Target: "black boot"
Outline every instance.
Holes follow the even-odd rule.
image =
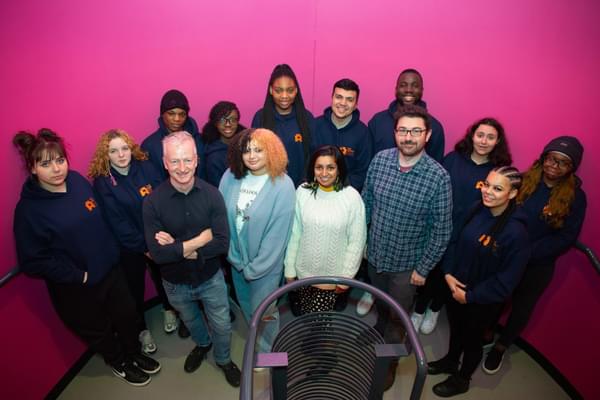
[[[450,361],[445,357],[444,357],[439,360],[433,361],[428,363],[428,375],[449,374],[453,374],[457,373],[458,369],[458,364],[454,362]]]
[[[469,388],[469,384],[470,380],[462,378],[457,374],[453,374],[444,381],[433,386],[433,391],[437,396],[442,397],[450,397],[467,392]]]

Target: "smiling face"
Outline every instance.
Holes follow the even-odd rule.
[[[169,174],[172,185],[179,191],[186,192],[190,190],[194,183],[194,176],[198,161],[195,149],[195,145],[192,139],[179,142],[171,141],[166,143],[163,159],[164,165]]]
[[[336,161],[334,157],[329,155],[319,157],[315,160],[314,169],[314,175],[319,185],[325,188],[328,188],[334,185],[339,174],[338,167]]]
[[[573,165],[571,159],[563,153],[552,151],[546,154],[543,159],[543,179],[546,184],[551,187],[555,185],[570,174],[573,169]]]
[[[164,112],[162,115],[162,120],[165,126],[169,132],[176,132],[182,130],[187,118],[187,113],[184,109],[180,108],[174,108]]]
[[[481,189],[483,205],[489,208],[492,215],[497,216],[501,214],[508,207],[510,200],[514,198],[518,193],[517,189],[513,189],[509,179],[505,176],[494,171],[491,171],[488,175]]]
[[[339,122],[350,116],[357,107],[357,92],[343,89],[336,87],[333,94],[332,99],[332,114]]]
[[[396,144],[400,152],[406,157],[411,157],[416,156],[422,152],[431,134],[431,131],[426,131],[426,125],[424,120],[419,117],[401,117],[396,124],[395,135]],[[413,136],[414,131],[411,131],[415,128],[420,128],[423,132],[418,136]],[[412,132],[405,134],[400,133],[404,130],[409,130]]]
[[[265,149],[258,143],[254,140],[250,140],[247,147],[244,150],[242,154],[242,159],[244,164],[250,171],[254,175],[263,175],[267,173],[267,167],[266,169],[267,159],[267,155]]]
[[[36,176],[41,187],[50,192],[60,192],[65,190],[65,182],[68,172],[68,163],[65,157],[57,154],[51,155],[47,154],[43,154],[41,161],[36,161],[34,166],[32,168],[31,173]]]
[[[116,137],[109,141],[108,148],[108,155],[110,163],[113,167],[122,168],[126,168],[130,166],[131,160],[131,150],[127,143],[120,137]]]
[[[473,144],[473,154],[479,158],[487,160],[490,154],[498,142],[498,131],[492,126],[483,124],[479,125],[473,134],[472,138]]]
[[[274,80],[272,85],[270,86],[269,90],[278,113],[283,115],[291,113],[293,104],[298,93],[298,89],[293,79],[285,75]]]
[[[239,125],[239,114],[237,110],[232,110],[230,113],[220,119],[217,123],[216,127],[220,134],[223,141],[227,142],[233,137],[237,130]]]
[[[420,101],[423,93],[423,82],[418,74],[411,72],[401,73],[397,81],[396,90],[396,99],[403,104],[415,104]]]

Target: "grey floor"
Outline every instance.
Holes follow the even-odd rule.
[[[215,365],[210,355],[198,370],[191,374],[184,372],[183,367],[185,357],[194,346],[191,339],[180,339],[176,334],[166,335],[162,327],[162,309],[158,306],[146,312],[146,317],[159,349],[153,356],[163,365],[161,371],[153,377],[150,384],[141,388],[133,387],[113,376],[112,372],[96,354],[66,388],[59,398],[63,400],[76,399],[115,399],[146,400],[209,399],[213,400],[230,399],[238,399],[240,392],[227,384],[222,373]],[[502,370],[494,376],[488,376],[480,369],[474,374],[469,392],[456,398],[463,399],[568,399],[569,397],[541,367],[524,352],[514,347],[505,358]],[[394,386],[384,394],[383,400],[408,399],[416,369],[414,355],[401,360]],[[442,316],[436,330],[430,335],[419,335],[428,361],[443,357],[447,349],[448,328],[446,317]],[[243,350],[247,328],[237,309],[238,317],[235,322],[232,344],[232,358],[240,366],[242,362]],[[254,399],[261,400],[269,399],[269,389],[268,372],[254,373]],[[421,399],[439,399],[431,390],[433,385],[446,378],[442,376],[428,376]],[[353,312],[355,299],[359,294],[354,292],[346,312]],[[372,313],[366,317],[368,322],[373,322],[375,317]],[[283,324],[290,316],[285,311],[282,317]]]

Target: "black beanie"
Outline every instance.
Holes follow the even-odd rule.
[[[569,157],[573,164],[573,172],[575,172],[579,166],[581,162],[583,154],[584,149],[578,139],[572,136],[561,136],[551,140],[545,147],[542,154],[542,158],[548,153],[553,151],[561,153]]]
[[[173,89],[168,91],[163,95],[160,106],[160,116],[165,112],[174,108],[180,108],[186,111],[186,113],[189,112],[189,104],[187,99],[183,93],[177,90]]]

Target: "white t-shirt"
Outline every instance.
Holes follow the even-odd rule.
[[[247,219],[247,212],[269,177],[268,173],[256,176],[248,172],[242,180],[239,196],[236,209],[236,229],[239,235],[244,223]]]

